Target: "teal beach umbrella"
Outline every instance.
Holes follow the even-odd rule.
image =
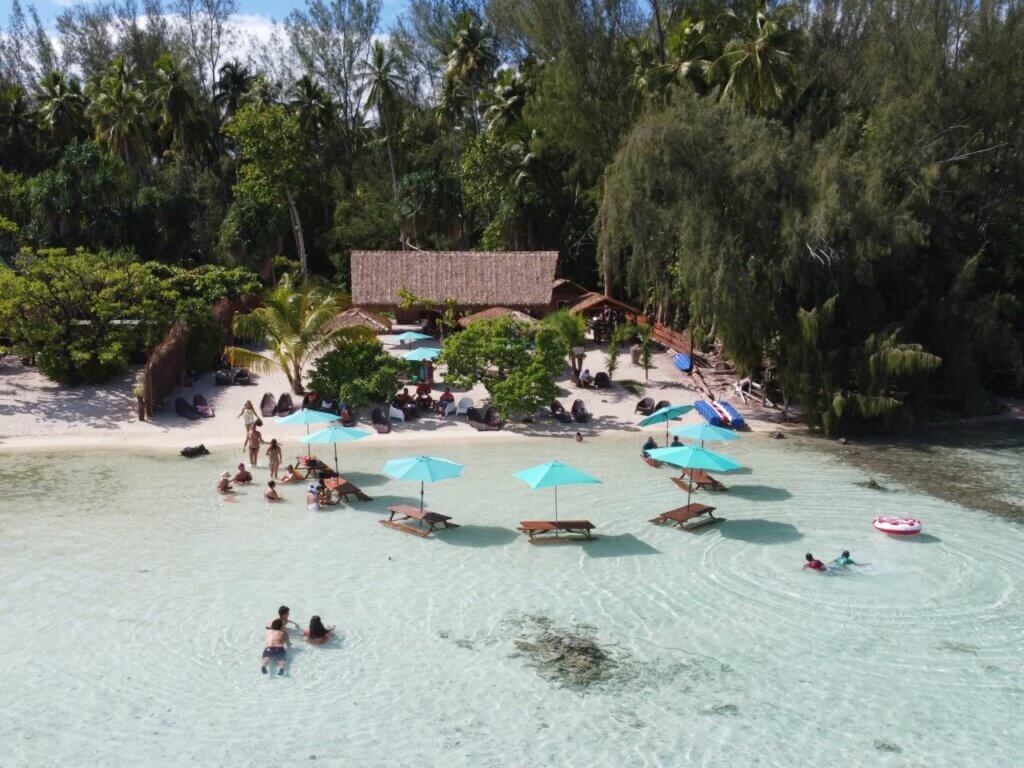
[[[414,331],[407,331],[395,337],[397,341],[403,344],[407,342],[420,341],[433,338],[429,335]]]
[[[513,476],[527,484],[533,490],[550,487],[555,489],[555,520],[558,521],[558,503],[557,488],[562,485],[599,484],[601,481],[579,470],[559,462],[549,462],[516,472]]]
[[[461,476],[463,469],[462,465],[445,459],[427,456],[418,456],[389,460],[383,467],[383,472],[394,479],[419,481],[421,485],[420,498],[420,511],[424,509],[424,484]]]
[[[311,409],[303,409],[284,417],[278,418],[277,423],[282,425],[301,424],[307,426],[307,435],[309,435],[309,425],[323,423],[328,423],[340,419],[337,415],[327,413]]]
[[[733,431],[705,423],[675,427],[670,430],[670,434],[682,438],[700,442],[702,448],[705,441],[710,442],[731,441],[738,440],[740,436]]]
[[[340,442],[348,442],[358,440],[368,436],[369,432],[358,429],[340,426],[331,426],[312,434],[299,438],[300,442],[307,444],[334,444],[335,471],[339,472],[337,445]]]
[[[652,459],[670,464],[685,469],[696,469],[723,473],[741,470],[743,466],[728,458],[694,445],[661,448],[649,450],[648,454]],[[690,502],[690,492],[688,491],[687,506]]]
[[[402,356],[405,361],[418,362],[428,360],[433,360],[437,358],[441,352],[440,348],[424,347],[410,351]]]
[[[670,421],[678,418],[693,410],[695,406],[689,405],[683,405],[673,406],[669,405],[654,412],[640,421],[639,426],[644,427],[664,423],[666,431],[666,446],[668,443],[668,425]]]

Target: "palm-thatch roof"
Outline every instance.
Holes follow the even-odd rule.
[[[497,306],[533,310],[545,309],[550,305],[558,255],[556,251],[353,251],[351,257],[351,287],[354,304],[372,308],[397,307],[401,304],[400,289],[439,305],[453,298],[462,309],[484,308]]]
[[[640,310],[625,303],[605,295],[593,292],[588,292],[575,304],[568,309],[573,314],[580,314],[585,315],[608,308],[616,309],[630,314],[641,315]]]
[[[535,324],[537,321],[531,316],[519,311],[504,307],[492,307],[461,318],[458,322],[459,326],[466,329],[472,323],[493,318],[509,316],[518,321],[529,324]]]
[[[329,332],[340,327],[362,326],[370,328],[375,334],[390,334],[392,326],[391,321],[384,317],[361,307],[353,307],[340,313],[326,325],[325,332]]]

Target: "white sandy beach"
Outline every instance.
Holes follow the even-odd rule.
[[[212,372],[201,375],[193,387],[176,390],[166,401],[162,411],[150,421],[139,422],[132,390],[139,369],[134,369],[113,381],[100,386],[62,387],[46,379],[37,369],[22,367],[12,355],[0,362],[0,451],[80,449],[84,448],[125,449],[136,448],[177,450],[202,443],[211,448],[238,444],[240,452],[245,430],[238,416],[246,399],[258,406],[264,391],[279,395],[290,390],[283,373],[259,375],[252,386],[214,387]],[[428,416],[411,423],[394,422],[391,434],[372,434],[367,440],[399,443],[426,439],[485,440],[515,439],[538,434],[573,436],[578,429],[589,440],[609,430],[638,430],[635,406],[639,398],[622,387],[620,381],[644,382],[644,371],[630,362],[628,350],[623,349],[611,389],[581,389],[572,385],[567,372],[559,381],[562,401],[567,409],[576,398],[584,401],[593,418],[586,424],[562,424],[542,415],[532,424],[510,423],[499,432],[476,432],[462,417],[443,419]],[[695,382],[672,366],[670,353],[656,352],[643,395],[676,403],[689,403],[699,397]],[[189,421],[177,415],[172,407],[175,395],[190,400],[195,393],[202,393],[216,412],[215,418]],[[736,403],[754,431],[778,429],[779,411]],[[264,437],[282,439],[289,447],[284,454],[288,457],[297,438],[306,433],[305,426],[280,426],[270,417],[262,429]],[[605,350],[589,343],[585,365],[594,373],[605,369]],[[479,383],[469,392],[453,390],[457,397],[470,396],[478,403],[488,395]],[[359,425],[370,430],[369,409],[359,410]],[[443,365],[436,374],[435,392],[443,391]],[[408,349],[391,346],[383,336],[386,348],[398,355]],[[680,423],[700,422],[700,417],[691,412]],[[723,391],[721,397],[735,402],[736,398]]]

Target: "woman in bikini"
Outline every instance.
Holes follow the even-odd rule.
[[[239,417],[243,418],[247,434],[250,432],[255,425],[258,418],[256,411],[253,404],[250,400],[247,400],[244,405],[238,416]]]
[[[271,478],[274,480],[278,480],[278,472],[282,457],[282,451],[276,439],[272,439],[266,453],[268,459]]]

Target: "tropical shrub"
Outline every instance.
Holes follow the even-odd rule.
[[[413,368],[419,366],[388,354],[376,338],[341,340],[336,348],[316,359],[308,375],[307,382],[309,390],[328,397],[335,397],[352,407],[388,402],[398,389],[401,378],[411,374]]]

